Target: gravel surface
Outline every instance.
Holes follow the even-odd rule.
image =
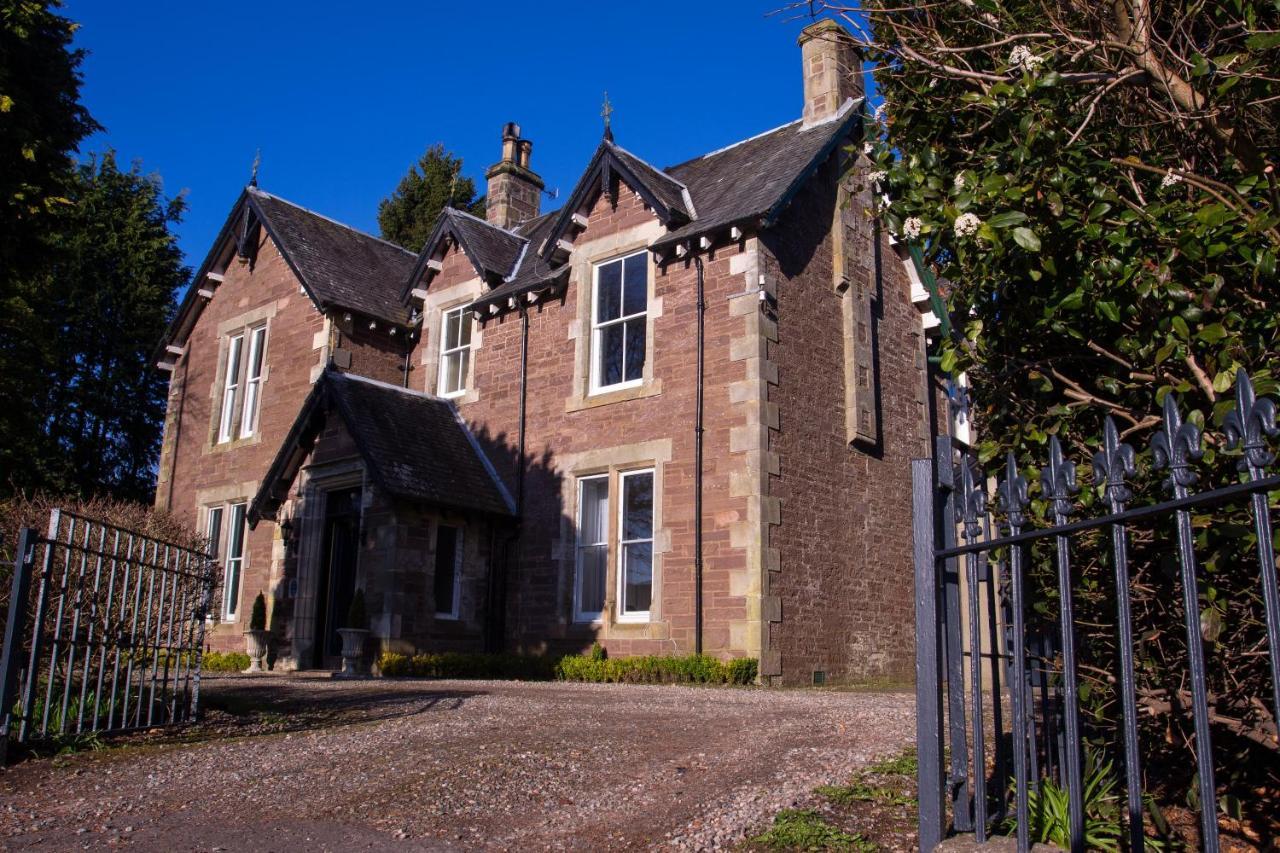
[[[465,681],[329,681],[313,676],[206,679],[207,722],[181,742],[168,739],[55,759],[30,759],[0,774],[0,841],[9,849],[133,848],[174,850],[549,849],[710,849],[731,845],[769,823],[778,809],[798,804],[815,785],[843,782],[868,761],[896,753],[914,737],[913,701],[909,694]]]

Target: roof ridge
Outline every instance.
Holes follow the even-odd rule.
[[[445,210],[451,213],[458,214],[507,235],[528,243],[528,238],[524,237],[510,230],[501,227],[466,211],[451,207],[446,207]]]
[[[248,192],[252,195],[258,195],[275,200],[293,207],[317,218],[324,220],[361,236],[396,249],[416,258],[417,254],[400,245],[373,235],[285,198],[265,191],[257,187],[247,187]]]
[[[426,392],[401,386],[353,373],[340,371],[330,368],[326,371],[330,377],[352,380],[379,387],[404,393],[417,398],[441,402],[450,402],[446,399]]]

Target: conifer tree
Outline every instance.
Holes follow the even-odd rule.
[[[462,160],[437,143],[429,147],[401,180],[394,192],[379,204],[378,221],[382,237],[415,252],[420,250],[428,238],[441,211],[447,203],[455,208],[484,217],[485,199],[477,196],[473,180],[461,176]]]

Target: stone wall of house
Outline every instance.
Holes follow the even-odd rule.
[[[336,309],[331,315],[333,365],[340,370],[399,386],[405,385],[406,353],[412,344],[404,330],[395,329],[383,322],[361,317]]]
[[[597,639],[614,655],[694,650],[694,459],[696,271],[688,259],[657,265],[650,254],[649,357],[640,386],[598,395],[588,394],[591,264],[643,249],[665,230],[634,192],[622,183],[614,200],[603,194],[589,207],[587,226],[575,237],[569,282],[563,297],[529,309],[525,516],[518,552],[506,569],[506,634],[515,648],[581,650]],[[753,289],[748,300],[731,298],[753,287],[755,241],[717,247],[706,260],[704,535],[705,650],[723,656],[759,655],[760,550],[752,532],[755,488],[736,477],[751,456],[759,466],[758,409],[743,401],[744,387],[759,370],[756,330],[739,306],[757,306]],[[625,623],[616,619],[617,548],[611,548],[605,616],[600,624],[576,624],[573,615],[578,476],[609,473],[612,525],[617,526],[618,471],[655,468],[655,601],[648,624]],[[458,408],[514,494],[518,453],[521,319],[510,313],[485,323],[482,345],[475,350],[471,386],[477,393],[460,399]],[[430,289],[454,287],[448,257]],[[427,328],[421,347],[439,348],[438,329]],[[455,276],[475,276],[460,266]]]
[[[776,340],[768,344],[769,359],[776,366],[777,382],[769,387],[768,400],[780,414],[778,428],[769,432],[769,451],[779,464],[768,480],[769,495],[779,501],[779,523],[769,531],[769,546],[779,559],[769,577],[768,655],[761,668],[774,684],[811,684],[815,670],[825,673],[828,680],[911,680],[914,656],[910,459],[927,454],[928,431],[921,318],[910,300],[910,284],[900,262],[864,212],[867,199],[863,192],[842,212],[838,205],[835,160],[798,196],[764,242],[760,260],[768,281],[776,282],[777,310]],[[857,357],[857,322],[849,324],[845,313],[856,309],[859,288],[870,297],[871,384],[875,394],[874,439],[851,442],[846,419],[846,382],[858,372],[845,370],[848,359]],[[843,283],[833,260],[833,220],[847,228]]]

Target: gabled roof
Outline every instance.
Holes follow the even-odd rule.
[[[313,387],[271,465],[248,511],[251,524],[273,517],[330,416],[339,416],[354,442],[375,485],[393,497],[448,508],[506,517],[514,516],[514,502],[451,401],[328,368]]]
[[[318,310],[334,308],[350,309],[389,323],[406,325],[411,317],[409,309],[400,298],[400,287],[416,258],[410,251],[359,231],[250,185],[239,195],[210,250],[195,276],[159,346],[161,353],[167,344],[182,345],[207,301],[198,294],[220,260],[226,257],[248,215],[264,227]]]
[[[404,289],[404,296],[420,281],[428,261],[437,254],[441,241],[451,237],[456,241],[472,264],[478,275],[491,283],[502,281],[513,275],[528,245],[527,239],[463,211],[447,207],[441,211],[431,235],[419,255]]]
[[[506,303],[512,296],[519,296],[530,291],[544,288],[566,274],[570,266],[566,263],[554,265],[537,252],[536,248],[544,243],[559,214],[557,210],[521,224],[513,231],[528,240],[529,250],[525,252],[514,275],[508,280],[487,292],[468,306],[472,310],[487,310],[488,305]]]
[[[364,233],[251,186],[248,191],[250,201],[260,212],[264,226],[280,248],[286,260],[323,311],[332,308],[350,309],[372,317],[403,325],[408,325],[410,312],[400,298],[400,286],[413,268],[415,255],[404,248]]]
[[[669,246],[706,232],[751,220],[760,220],[764,227],[771,226],[799,189],[858,126],[862,118],[862,100],[847,100],[832,120],[808,127],[799,120],[670,168],[664,172],[685,183],[697,206],[698,218],[654,242],[654,248]]]
[[[600,191],[608,186],[615,174],[629,185],[653,210],[658,219],[669,227],[677,227],[693,218],[695,213],[690,194],[682,182],[645,162],[606,138],[600,144],[563,208],[558,212],[540,253],[548,258],[554,254],[557,242],[571,225],[573,215]]]

